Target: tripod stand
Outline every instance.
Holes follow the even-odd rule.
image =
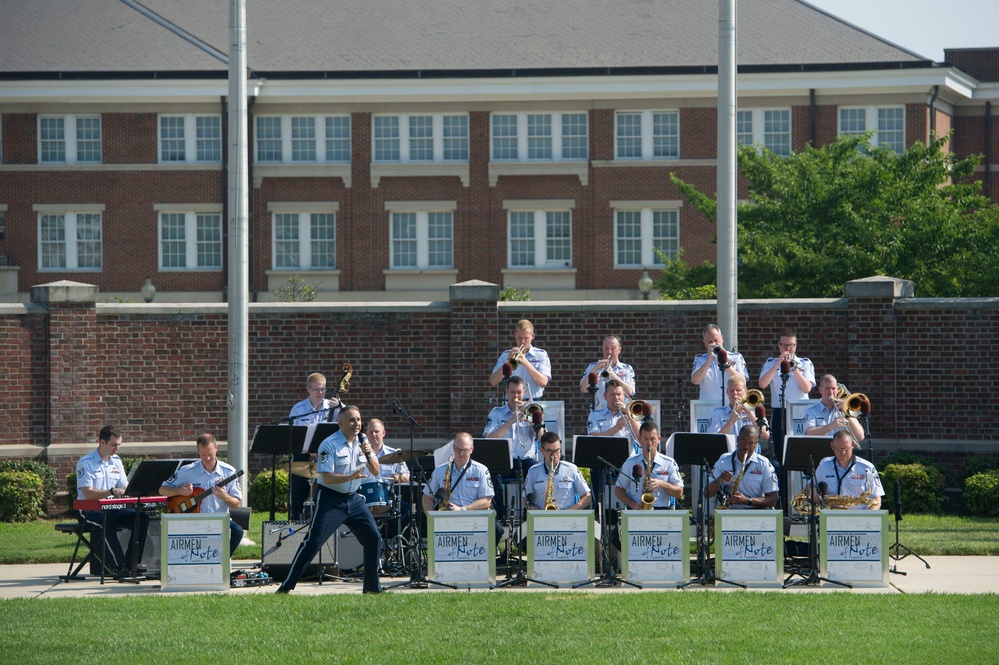
[[[711,481],[708,471],[709,465],[706,459],[702,459],[699,482],[701,490],[698,494],[697,515],[697,563],[699,576],[685,583],[677,585],[678,590],[696,584],[703,586],[711,585],[719,582],[739,587],[745,589],[746,585],[716,576],[710,561],[710,554],[711,536],[708,525],[709,521],[707,514],[708,510],[706,505],[708,485]]]
[[[423,572],[424,563],[422,557],[421,539],[416,510],[418,489],[425,481],[425,476],[421,464],[414,463],[410,476],[411,495],[410,508],[410,538],[409,542],[410,562],[410,579],[405,582],[401,582],[384,587],[386,591],[407,585],[411,589],[426,589],[433,585],[447,588],[456,589],[456,586],[428,579]],[[401,414],[407,419],[408,423],[410,442],[410,457],[415,460],[415,429],[421,425],[407,412],[398,399],[393,397],[393,411]]]
[[[808,517],[809,543],[808,574],[803,574],[800,567],[787,576],[781,588],[787,588],[791,586],[817,585],[821,582],[827,582],[848,588],[854,588],[850,584],[819,576],[818,531],[818,515],[816,502],[812,500],[810,513]],[[820,496],[820,502],[824,503],[826,491],[824,482],[818,485]],[[813,484],[815,476],[814,462],[810,455],[810,467],[809,475]],[[791,581],[795,574],[802,579]]]
[[[602,493],[603,498],[599,518],[601,533],[601,574],[595,578],[579,583],[573,584],[572,588],[579,588],[583,586],[593,585],[597,587],[614,587],[624,584],[641,589],[641,585],[618,576],[616,567],[611,563],[610,549],[611,543],[607,518],[611,503],[610,499],[611,493],[609,488],[614,486],[611,480],[619,470],[621,465],[615,465],[598,455],[594,455],[596,462],[605,467],[606,484]],[[618,438],[618,440],[627,444],[626,440]],[[577,444],[582,443],[581,439]]]
[[[897,562],[910,555],[914,556],[925,564],[926,569],[930,569],[929,563],[905,545],[900,543],[899,524],[902,519],[902,507],[900,491],[900,482],[896,479],[894,485],[894,507],[895,539],[894,544],[889,547],[889,555],[896,563],[891,566],[888,572],[905,576],[906,572],[898,570],[897,566]]]
[[[515,585],[525,585],[529,582],[540,584],[553,588],[559,588],[558,585],[529,577],[526,572],[527,562],[523,560],[522,556],[518,556],[515,563],[511,564],[511,558],[510,553],[513,545],[511,541],[516,540],[519,555],[520,544],[525,538],[522,531],[524,522],[522,518],[527,506],[521,506],[519,500],[523,492],[523,460],[519,460],[516,465],[517,473],[517,497],[510,508],[510,527],[506,552],[507,562],[509,568],[506,580],[497,584],[491,585],[490,589],[502,588]]]

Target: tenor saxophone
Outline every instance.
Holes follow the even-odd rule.
[[[655,499],[654,493],[651,487],[651,476],[655,453],[653,449],[646,461],[645,472],[643,476],[642,492],[641,497],[641,510],[652,510]]]
[[[732,497],[733,499],[735,493],[737,493],[742,479],[748,468],[748,462],[751,452],[747,451],[747,453],[742,461],[742,467],[739,474],[735,479],[729,492],[724,498],[722,502],[718,505],[716,509],[728,509],[731,505]]]
[[[554,466],[550,471],[547,480],[544,501],[544,510],[558,510],[558,506],[555,502],[554,495],[555,470]]]
[[[444,496],[439,505],[437,510],[450,510],[451,508],[450,500],[451,488],[451,472],[454,456],[452,455],[449,459],[446,470],[443,486],[444,492],[445,490]]]

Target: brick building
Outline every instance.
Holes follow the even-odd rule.
[[[557,2],[379,2],[295,0],[279,3],[249,0],[247,14],[250,110],[250,283],[254,300],[269,300],[295,273],[321,285],[320,301],[446,300],[448,284],[474,279],[531,289],[534,300],[636,298],[639,277],[659,261],[653,249],[683,253],[691,264],[714,259],[713,230],[668,181],[671,171],[711,193],[715,180],[717,3],[641,0]],[[136,2],[31,0],[0,5],[0,301],[27,302],[31,285],[65,279],[98,285],[103,298],[135,299],[147,275],[158,289],[157,301],[218,302],[226,299],[227,4],[182,0],[143,0]],[[948,51],[952,64],[929,61],[797,0],[758,0],[739,4],[739,138],[783,153],[829,142],[839,134],[875,130],[875,142],[900,148],[952,129],[958,153],[986,153],[983,176],[992,198],[997,134],[990,101],[998,95],[995,50]]]

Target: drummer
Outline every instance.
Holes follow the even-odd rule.
[[[410,479],[410,473],[405,461],[391,462],[382,464],[381,460],[389,456],[402,457],[400,450],[384,445],[386,430],[383,421],[376,419],[370,419],[366,425],[365,433],[372,450],[380,464],[379,480],[389,484],[393,489],[398,490],[398,484],[408,483]],[[408,525],[410,514],[410,504],[400,496],[399,508],[402,515],[402,526],[403,530]],[[388,539],[397,535],[397,523],[393,515],[388,527]],[[365,482],[370,482],[372,477],[365,467],[365,474],[362,478],[362,487]]]

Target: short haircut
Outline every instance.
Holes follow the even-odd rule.
[[[745,376],[741,374],[735,374],[728,379],[727,383],[727,387],[732,387],[735,385],[740,385],[746,388],[747,384]]]
[[[213,444],[217,444],[216,438],[213,434],[209,433],[203,433],[197,437],[196,442],[199,447],[203,446],[207,446]]]
[[[838,382],[835,376],[831,374],[823,374],[820,379],[820,385],[823,383],[829,383]]]
[[[310,386],[314,383],[326,385],[327,381],[326,377],[322,374],[318,372],[315,372],[310,374],[307,378],[307,385]]]
[[[612,379],[607,381],[605,385],[605,392],[613,388],[624,388],[624,384],[620,381],[616,379]]]
[[[375,418],[373,418],[368,421],[367,426],[368,427],[369,427],[375,424],[381,425],[382,429],[386,429],[383,421],[379,419]]]
[[[100,443],[110,441],[111,437],[117,438],[121,437],[120,431],[116,425],[106,425],[101,428],[98,435]]]
[[[717,332],[721,335],[721,329],[717,324],[711,323],[706,326],[702,332],[702,336],[706,336],[710,332]]]
[[[515,376],[511,376],[508,380],[507,387],[515,386],[519,385],[526,386],[526,382],[520,377]]]
[[[796,339],[796,333],[794,329],[789,327],[784,327],[780,332],[778,336],[779,338],[788,337]]]
[[[831,444],[835,443],[837,440],[841,439],[849,441],[853,446],[854,442],[854,438],[852,432],[847,429],[841,429],[834,433]]]
[[[647,421],[643,422],[639,430],[640,434],[650,432],[654,432],[658,434],[660,430],[658,425],[652,420]]]
[[[542,446],[548,443],[557,443],[561,444],[560,438],[557,432],[551,431],[547,431],[540,437],[540,443]]]
[[[515,327],[515,331],[519,331],[524,330],[530,331],[531,333],[535,333],[534,327],[531,321],[526,319],[523,319],[518,321]]]

